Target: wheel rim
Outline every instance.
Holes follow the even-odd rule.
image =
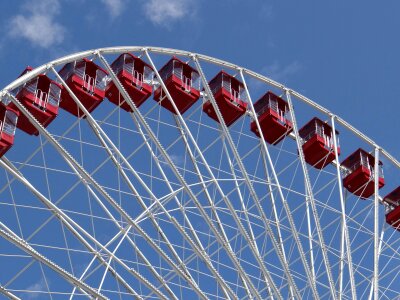
[[[383,209],[379,204],[381,197],[378,193],[365,202],[341,189],[342,171],[333,164],[319,172],[306,164],[297,131],[304,121],[313,114],[325,117],[332,126],[346,132],[343,137],[354,136],[399,170],[400,163],[366,136],[337,116],[307,98],[277,82],[246,69],[211,57],[172,49],[141,47],[122,47],[98,49],[74,54],[43,65],[11,83],[1,91],[2,99],[6,99],[9,92],[45,71],[55,79],[52,69],[84,57],[95,58],[106,70],[117,53],[132,52],[138,54],[150,64],[154,62],[158,70],[171,54],[183,57],[199,70],[207,95],[211,94],[206,83],[220,68],[225,68],[252,87],[246,90],[249,101],[248,113],[229,128],[210,119],[201,110],[202,99],[184,114],[175,116],[150,99],[141,107],[130,114],[104,100],[102,105],[84,120],[61,113],[48,129],[39,129],[40,137],[25,138],[26,148],[16,141],[23,133],[18,132],[13,150],[0,163],[5,170],[1,190],[4,197],[2,222],[3,252],[0,258],[10,270],[0,279],[3,295],[23,298],[29,295],[48,295],[107,297],[198,298],[327,298],[362,298],[372,295],[394,299],[398,294],[397,278],[399,271],[393,264],[398,258],[399,240],[393,227],[385,226]],[[251,133],[249,126],[257,93],[269,89],[282,93],[290,105],[295,132],[276,146],[269,145]],[[265,84],[261,88],[253,80]],[[372,282],[380,288],[374,290]]]

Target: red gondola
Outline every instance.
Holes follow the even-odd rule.
[[[208,84],[224,120],[225,124],[229,127],[231,125],[243,115],[245,114],[247,106],[245,90],[243,83],[224,71],[220,71]],[[210,117],[216,121],[219,122],[217,115],[210,100],[207,100],[203,106],[203,111]]]
[[[276,145],[293,130],[292,123],[289,116],[289,110],[288,103],[283,99],[270,91],[269,91],[254,103],[254,107],[265,141],[271,144]],[[253,119],[250,129],[259,137],[261,137],[255,121]]]
[[[395,228],[400,231],[400,186],[394,190],[383,198],[383,201],[387,203],[386,220],[387,223]]]
[[[27,82],[16,91],[15,90],[16,97],[25,107],[38,121],[42,126],[46,127],[58,116],[58,110],[62,88],[62,86],[45,75],[41,74]],[[24,114],[20,113],[17,127],[23,131],[31,135],[38,135],[38,131]],[[32,67],[27,67],[20,76],[21,76],[31,71]],[[9,104],[14,110],[18,110],[14,104]]]
[[[182,114],[190,108],[200,97],[200,80],[198,71],[189,65],[189,64],[182,61],[175,57],[173,57],[158,71],[178,110]],[[154,91],[154,100],[160,103],[163,107],[176,114],[172,104],[167,97],[161,86]]]
[[[125,89],[134,103],[138,108],[146,100],[149,98],[152,92],[152,88],[151,81],[153,78],[154,73],[150,65],[149,65],[139,58],[129,53],[122,53],[111,65],[111,67]],[[113,81],[110,81],[106,89],[106,96],[111,102],[119,106],[130,113],[132,110],[128,103],[127,103],[119,92]]]
[[[108,79],[107,72],[93,62],[85,58],[80,60],[68,63],[61,69],[59,73],[68,86],[74,93],[86,109],[91,112],[101,103],[105,96],[105,89]],[[72,114],[76,116],[83,116],[83,112],[79,108],[66,89],[64,88],[62,91],[60,107]]]
[[[344,160],[341,165],[349,170],[349,174],[343,179],[343,184],[346,189],[350,192],[358,196],[363,199],[370,197],[374,192],[374,168],[375,160],[374,156],[370,154],[364,150],[360,148],[353,153]],[[379,179],[378,183],[379,189],[385,185],[382,167],[382,163],[383,162],[379,161]]]
[[[19,112],[11,107],[10,104],[6,105],[0,102],[0,157],[2,157],[12,146],[14,142],[15,129],[16,129],[19,113]]]
[[[335,158],[335,155],[333,139],[333,131],[330,125],[315,117],[300,129],[299,132],[300,137],[303,139],[303,144],[302,146],[306,162],[316,168],[321,169],[332,162]],[[340,148],[338,138],[338,133],[336,130],[337,142],[337,150],[339,156],[340,154]]]

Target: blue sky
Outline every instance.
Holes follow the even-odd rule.
[[[400,93],[398,79],[400,44],[397,39],[400,20],[397,15],[400,5],[396,0],[387,0],[383,6],[375,1],[338,1],[332,2],[310,1],[266,1],[250,0],[245,2],[237,0],[208,1],[204,0],[104,0],[100,1],[80,0],[45,0],[36,2],[28,1],[4,1],[0,2],[2,36],[0,52],[1,73],[0,82],[2,86],[12,81],[27,64],[36,66],[69,53],[93,48],[122,45],[141,45],[160,46],[187,50],[202,53],[239,64],[283,82],[336,113],[364,132],[397,157],[400,153],[396,136],[400,123],[398,116]]]
[[[96,48],[129,45],[157,46],[193,51],[235,63],[270,77],[283,83],[332,111],[356,127],[400,160],[400,149],[398,140],[400,99],[399,71],[400,67],[400,43],[397,38],[400,21],[398,14],[400,3],[395,0],[387,0],[384,5],[373,1],[346,1],[324,2],[320,1],[226,0],[215,1],[197,0],[44,0],[40,1],[0,1],[1,22],[0,57],[1,70],[0,83],[3,87],[15,79],[28,64],[35,67],[59,57],[75,52]],[[346,143],[346,155],[358,146],[357,142],[342,138],[342,145]],[[388,178],[390,189],[399,184],[394,175]],[[24,139],[24,135],[19,130],[17,139]],[[43,179],[38,176],[36,184]],[[64,125],[59,121],[60,128]]]

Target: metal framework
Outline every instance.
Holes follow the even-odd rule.
[[[13,149],[0,159],[0,166],[4,169],[0,182],[0,294],[10,299],[39,298],[154,299],[354,299],[360,298],[395,299],[400,292],[398,282],[400,271],[400,235],[385,223],[378,183],[379,157],[392,166],[393,175],[400,170],[400,162],[369,138],[345,121],[306,97],[271,79],[239,66],[204,55],[172,49],[145,47],[114,47],[81,52],[57,59],[35,69],[14,81],[0,91],[1,102],[11,101],[39,132],[39,137],[24,137],[22,132],[17,132]],[[79,98],[57,72],[64,64],[88,57],[104,68],[117,88],[121,102],[125,100],[132,112],[126,112],[106,100],[90,114]],[[62,112],[48,128],[44,128],[15,96],[14,90],[43,72],[60,83],[85,116],[78,119]],[[337,126],[345,134],[341,146],[346,153],[346,137],[358,137],[358,144],[369,148],[375,157],[374,196],[364,201],[342,189],[342,177],[349,171],[340,166],[336,130]],[[113,59],[125,52],[134,53],[154,69],[153,90],[160,87],[165,95],[163,101],[170,101],[175,113],[171,113],[150,98],[138,109],[110,66]],[[287,100],[294,132],[277,145],[267,145],[253,106],[253,99],[264,90],[272,90]],[[189,63],[199,72],[202,88],[200,100],[184,113],[180,112],[171,93],[157,70],[171,56],[176,56]],[[322,116],[333,128],[334,161],[321,171],[306,164],[298,125],[315,115]],[[248,105],[246,114],[228,128],[208,82],[222,67],[244,84]],[[204,101],[210,101],[219,121],[212,120],[201,110]],[[254,119],[261,139],[250,133],[249,125]]]

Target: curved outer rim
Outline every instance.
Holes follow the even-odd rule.
[[[190,58],[195,57],[199,60],[238,71],[242,70],[244,74],[287,92],[296,98],[318,110],[322,113],[333,118],[344,127],[352,132],[372,147],[379,150],[381,154],[385,157],[392,163],[400,169],[400,162],[384,149],[363,133],[344,120],[327,109],[301,94],[270,78],[250,70],[222,60],[205,55],[200,54],[187,51],[168,48],[140,46],[121,46],[117,47],[110,47],[102,48],[80,52],[65,56],[38,67],[21,77],[16,79],[0,91],[0,98],[2,98],[6,93],[23,84],[38,75],[47,71],[52,67],[67,63],[79,59],[86,57],[95,56],[98,54],[117,54],[125,52],[142,52],[146,50],[151,53],[183,56]]]

